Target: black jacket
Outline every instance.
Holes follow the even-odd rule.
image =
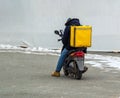
[[[64,34],[62,39],[63,47],[69,50],[74,49],[76,48],[70,47],[70,26],[74,26],[72,25],[79,26],[80,24],[79,19],[71,19],[71,20],[66,23],[65,22],[66,27],[64,31]]]

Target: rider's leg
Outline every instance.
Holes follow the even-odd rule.
[[[62,68],[62,66],[66,57],[67,57],[67,55],[68,51],[65,47],[61,53],[61,57],[60,55],[56,68],[55,72],[51,75],[53,76],[60,76],[60,72]]]
[[[65,59],[67,56],[68,51],[65,47],[61,53],[61,56],[59,58],[56,69],[57,72],[60,72]]]

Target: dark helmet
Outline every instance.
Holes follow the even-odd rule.
[[[65,24],[65,26],[75,24],[81,25],[79,19],[75,18],[68,18]]]

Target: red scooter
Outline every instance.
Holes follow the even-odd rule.
[[[72,50],[69,51],[63,65],[63,69],[64,73],[65,76],[69,76],[74,78],[77,79],[81,79],[82,78],[82,74],[86,72],[88,69],[85,65],[84,67],[84,60],[86,48],[84,47],[80,47],[82,48],[79,48]],[[62,30],[59,31],[57,30],[56,29],[54,33],[60,36],[61,38],[57,40],[60,41],[62,40],[63,32]]]

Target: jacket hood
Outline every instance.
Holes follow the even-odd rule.
[[[79,19],[75,18],[71,19],[69,19],[65,24],[65,26],[77,25],[81,25]]]

